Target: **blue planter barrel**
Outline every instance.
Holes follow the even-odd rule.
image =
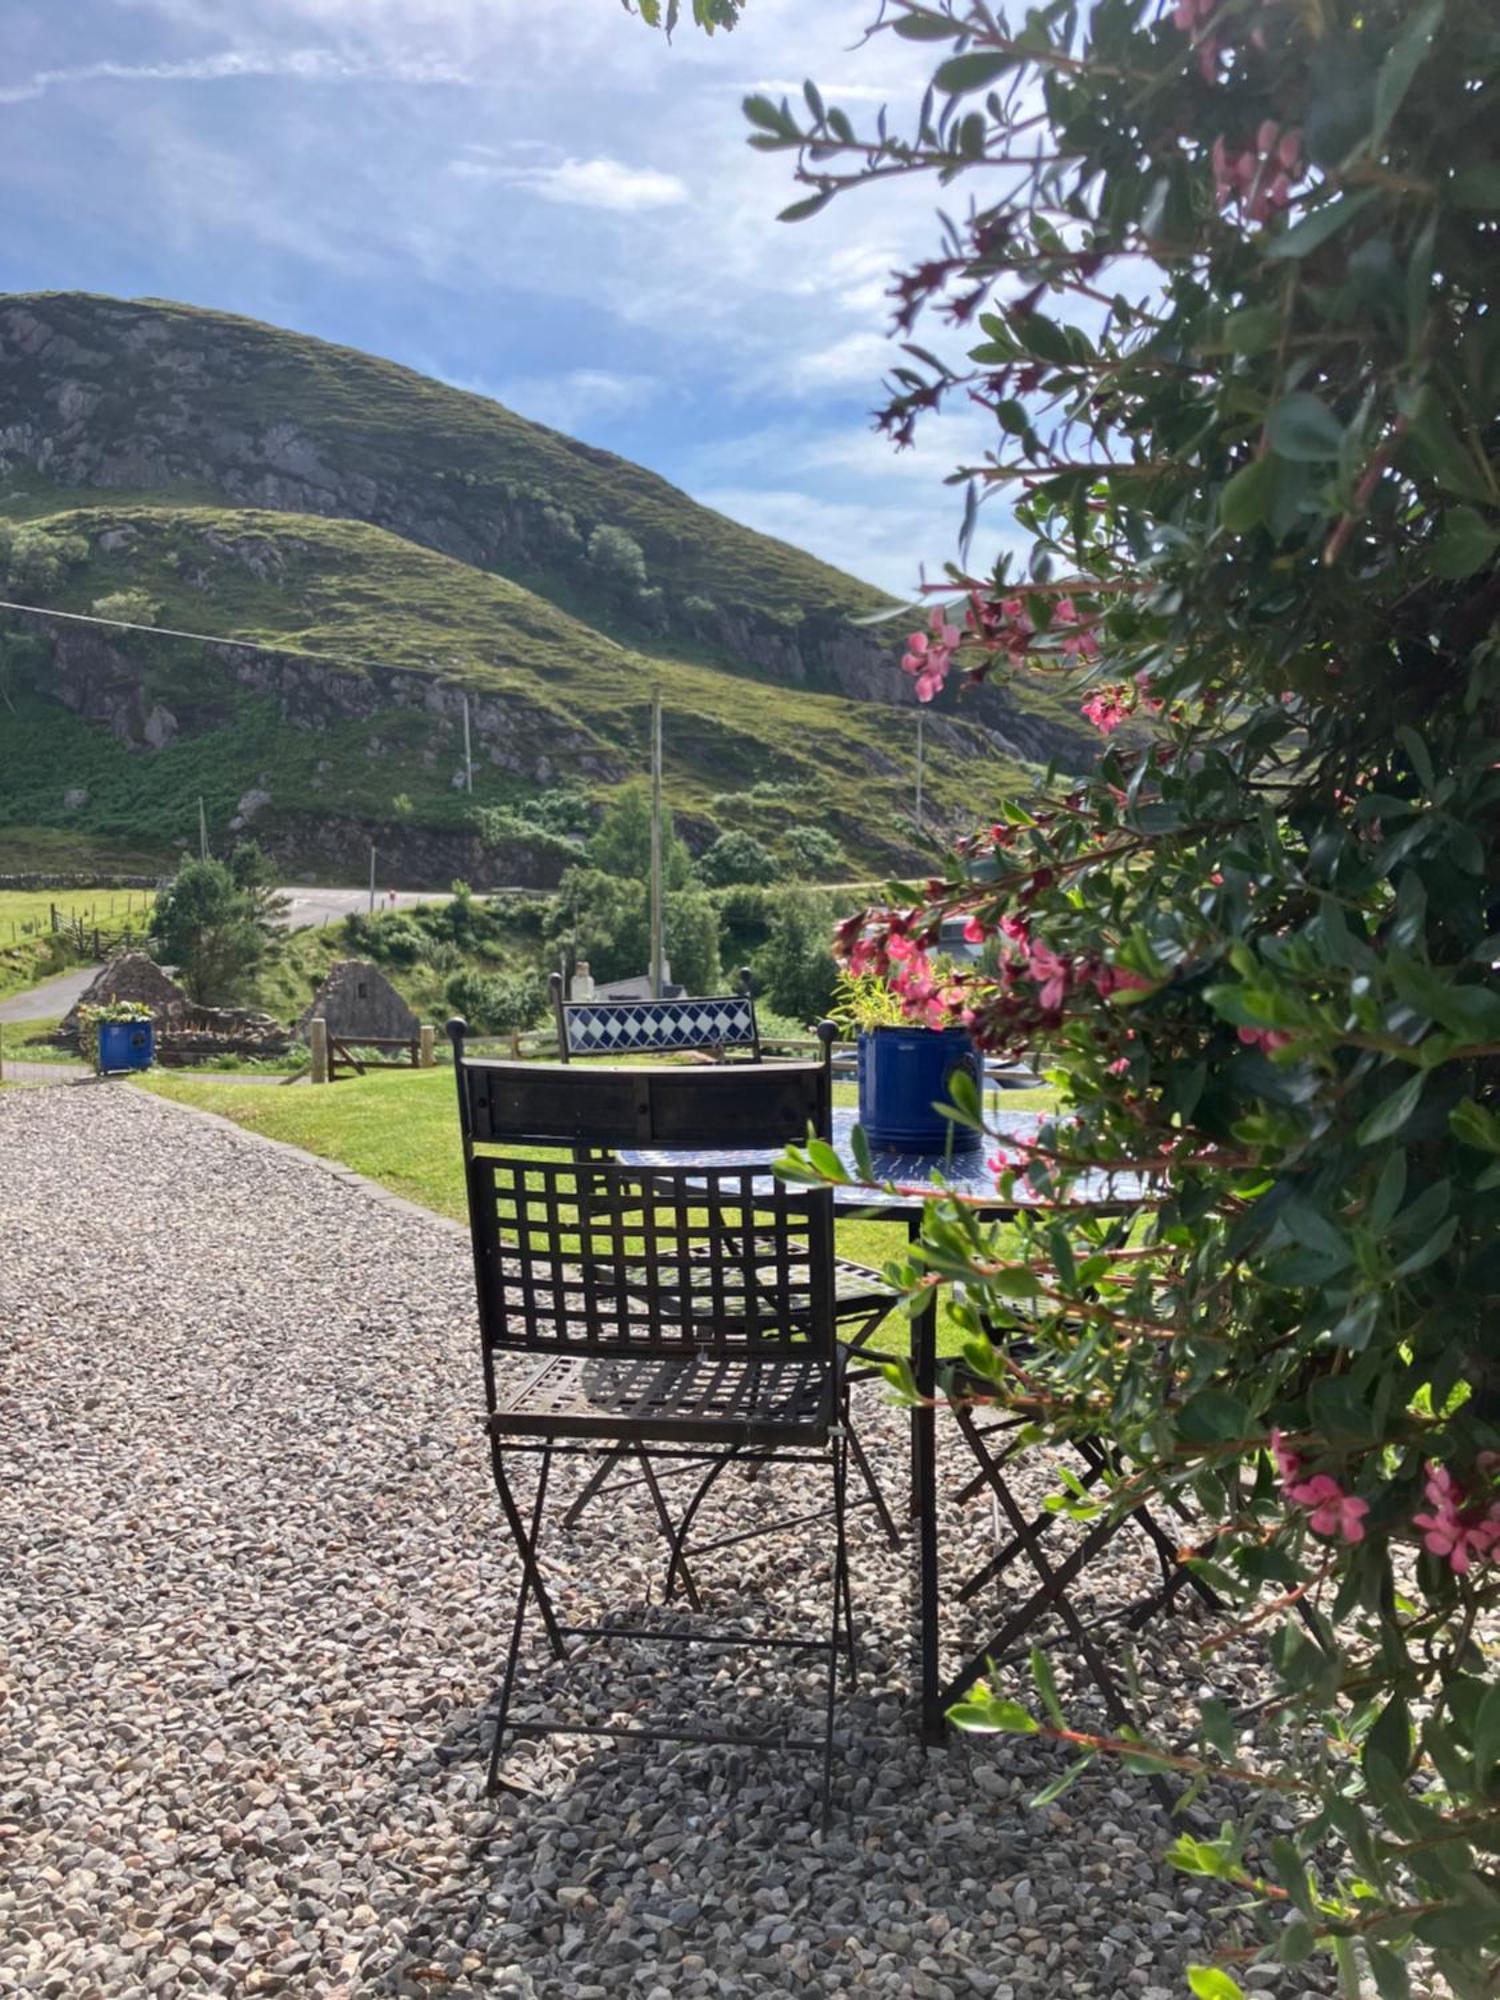
[[[858,1043],[859,1119],[873,1147],[912,1153],[966,1151],[980,1147],[984,1135],[942,1116],[935,1105],[951,1102],[950,1080],[958,1069],[967,1072],[978,1091],[981,1082],[980,1059],[967,1030],[884,1027],[861,1033]]]
[[[98,1070],[100,1074],[149,1069],[154,1057],[154,1023],[149,1022],[105,1022],[98,1025]]]

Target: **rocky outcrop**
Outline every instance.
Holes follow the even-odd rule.
[[[429,889],[435,884],[461,879],[484,891],[507,887],[555,889],[567,862],[560,853],[520,840],[487,843],[478,831],[462,826],[442,827],[286,810],[260,816],[254,826],[255,841],[280,865],[284,878],[298,872],[336,881],[361,881],[368,876],[371,848],[375,848],[378,889]]]

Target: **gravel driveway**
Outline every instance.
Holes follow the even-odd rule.
[[[659,1747],[649,1761],[571,1739],[522,1749],[508,1766],[531,1790],[484,1801],[479,1712],[490,1696],[513,1574],[475,1418],[480,1392],[466,1239],[448,1225],[384,1206],[296,1155],[121,1086],[0,1097],[0,1632],[5,1714],[0,1763],[0,1991],[99,2000],[194,1994],[643,1996],[796,1993],[1168,2000],[1186,1959],[1210,1955],[1200,1888],[1154,1862],[1170,1831],[1143,1784],[1104,1770],[1040,1813],[1024,1801],[1061,1768],[1049,1746],[1012,1738],[922,1752],[901,1709],[908,1678],[903,1567],[862,1523],[855,1539],[855,1611],[871,1623],[833,1832],[817,1831],[815,1758]],[[564,1547],[570,1609],[599,1610],[658,1571],[651,1522],[628,1500],[592,1510]],[[723,1608],[758,1586],[823,1622],[828,1556],[817,1526],[755,1544],[721,1576]],[[685,1700],[776,1719],[817,1686],[786,1661],[735,1672],[704,1654]],[[659,1683],[659,1654],[615,1648],[570,1668],[562,1687],[612,1712]],[[722,1482],[721,1521],[785,1511],[786,1476]],[[1155,1682],[1166,1705],[1197,1691],[1191,1623],[1177,1620]],[[900,1421],[869,1388],[862,1422],[892,1480],[899,1478]]]

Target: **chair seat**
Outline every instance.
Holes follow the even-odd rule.
[[[495,1434],[542,1432],[580,1436],[734,1444],[803,1443],[814,1447],[826,1441],[834,1404],[834,1371],[828,1362],[810,1355],[761,1356],[701,1349],[681,1355],[563,1354],[547,1357],[532,1348],[508,1358],[497,1352],[496,1411],[490,1423]]]
[[[890,1311],[898,1304],[900,1295],[876,1270],[852,1260],[834,1257],[835,1320],[863,1318],[883,1308]],[[754,1249],[757,1265],[765,1271],[767,1284],[775,1284],[775,1246],[757,1238]],[[806,1283],[806,1267],[794,1265],[789,1270],[789,1282],[794,1286]]]

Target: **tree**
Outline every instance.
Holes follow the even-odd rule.
[[[246,997],[266,949],[269,933],[258,911],[255,891],[239,885],[229,864],[213,859],[185,861],[153,905],[150,933],[157,958],[173,967],[192,998],[206,1005],[227,1005]]]
[[[593,530],[587,543],[587,562],[611,594],[630,598],[646,590],[647,570],[642,548],[626,531],[609,524],[602,524]]]
[[[825,1018],[832,1004],[838,971],[829,943],[830,909],[826,898],[804,888],[785,891],[777,900],[767,941],[756,961],[756,972],[775,1011],[806,1025]]]
[[[774,856],[753,834],[740,830],[731,830],[720,835],[699,858],[699,871],[705,881],[714,886],[724,886],[737,883],[766,885],[775,880],[778,871]]]
[[[514,1052],[518,1052],[518,1035],[537,1024],[547,1009],[546,987],[540,975],[529,970],[489,976],[468,970],[452,976],[445,988],[445,998],[456,1013],[465,1017],[474,1033],[510,1036]]]
[[[649,878],[651,841],[651,794],[647,782],[638,779],[621,787],[611,800],[587,848],[593,867],[612,875],[644,882]],[[686,846],[676,834],[670,809],[664,807],[662,823],[662,878],[666,889],[682,889],[692,877],[692,858]]]
[[[665,905],[664,940],[673,981],[692,995],[715,994],[723,986],[719,954],[719,925],[716,904],[706,892],[697,888],[674,894]]]
[[[826,881],[835,878],[847,864],[839,842],[825,829],[816,825],[792,826],[783,836],[782,847],[792,876]]]
[[[1492,119],[1500,67],[1491,0],[1326,0],[1307,8],[1134,0],[1034,7],[1018,36],[982,0],[890,0],[876,29],[930,44],[941,59],[913,124],[886,113],[866,131],[809,85],[804,106],[750,99],[755,145],[793,154],[808,217],[855,185],[929,172],[974,191],[932,254],[896,276],[897,326],[909,343],[925,311],[963,339],[966,355],[908,345],[879,422],[897,444],[954,398],[993,417],[996,435],[971,456],[966,534],[989,496],[1006,493],[1032,552],[980,576],[951,565],[901,662],[925,701],[950,678],[1051,672],[1107,739],[1100,767],[978,826],[949,875],[842,926],[845,961],[889,977],[913,1020],[968,1023],[982,1044],[1065,1077],[1066,1110],[1001,1165],[1001,1186],[1046,1194],[1010,1237],[935,1199],[906,1271],[912,1289],[962,1278],[966,1368],[993,1401],[1052,1439],[1107,1422],[1121,1461],[1117,1508],[1148,1500],[1197,1520],[1184,1534],[1239,1632],[1264,1634],[1277,1683],[1246,1756],[1233,1715],[1206,1704],[1190,1770],[1272,1798],[1286,1832],[1252,1850],[1246,1825],[1173,1845],[1177,1865],[1228,1884],[1256,1914],[1264,1958],[1332,1954],[1344,1992],[1407,1993],[1401,1954],[1421,1944],[1462,2000],[1494,1992],[1500,1973],[1500,1683],[1481,1643],[1500,1613],[1500,1322],[1500,996],[1494,978],[1500,871],[1500,267]],[[965,1724],[1063,1738],[1064,1717],[1043,1667],[1032,1712],[981,1687],[958,1713]],[[1133,1169],[1151,1194],[1119,1225],[1054,1205],[1100,1164]],[[931,955],[948,916],[994,948],[978,969],[947,973]],[[1066,1739],[1085,1762],[1123,1747],[1080,1730]],[[1240,1992],[1218,1967],[1194,1976],[1198,1992]],[[1009,1329],[1026,1338],[1024,1381],[1004,1355]]]

